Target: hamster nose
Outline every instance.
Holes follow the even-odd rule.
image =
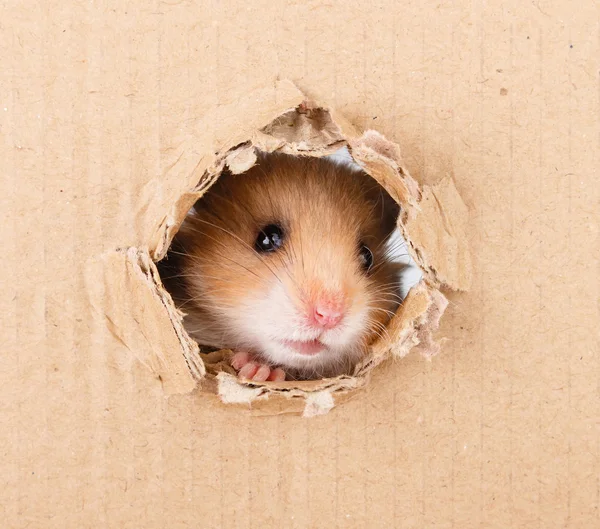
[[[343,317],[343,303],[335,299],[321,299],[314,304],[313,317],[316,324],[321,327],[328,329],[332,328],[339,324],[339,323]]]

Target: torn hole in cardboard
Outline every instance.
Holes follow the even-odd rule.
[[[276,97],[255,97],[267,106],[247,120],[255,127],[246,126],[247,138],[237,136],[234,144],[225,142],[194,164],[182,158],[180,162],[193,167],[193,185],[182,191],[161,223],[154,244],[148,250],[129,249],[109,258],[120,280],[112,284],[135,291],[129,306],[141,303],[146,308],[131,321],[127,322],[122,310],[120,322],[109,314],[114,329],[141,328],[140,333],[145,341],[153,344],[148,355],[139,359],[160,375],[166,393],[189,393],[192,389],[217,396],[223,403],[241,405],[257,413],[294,413],[311,416],[327,413],[336,405],[351,397],[368,383],[372,370],[391,356],[402,357],[415,347],[424,355],[434,355],[440,348],[432,336],[448,303],[440,289],[467,290],[471,280],[471,264],[465,232],[469,213],[450,177],[443,178],[437,185],[421,189],[403,165],[399,147],[375,131],[358,132],[341,117],[325,106],[307,100],[285,81],[275,87]],[[220,350],[203,353],[183,329],[183,313],[177,309],[161,281],[155,263],[165,255],[170,243],[190,208],[213,184],[226,167],[231,173],[242,174],[255,164],[257,150],[315,157],[334,156],[345,146],[354,163],[377,181],[401,207],[397,226],[411,257],[422,272],[422,280],[411,289],[387,326],[387,331],[371,346],[369,354],[356,366],[352,375],[319,380],[252,383],[240,381],[230,363],[232,351]],[[133,351],[141,337],[129,331],[118,337]],[[224,114],[236,115],[236,106],[220,110]],[[262,124],[260,118],[270,117]]]

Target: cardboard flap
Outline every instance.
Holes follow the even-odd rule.
[[[448,302],[443,294],[436,290],[429,287],[423,281],[410,290],[407,296],[388,325],[388,332],[384,339],[378,340],[373,346],[373,358],[385,357],[389,351],[393,356],[400,358],[406,356],[413,347],[420,346],[422,353],[426,356],[431,356],[438,351],[437,345],[433,338],[433,333],[438,329],[440,319],[447,306]],[[362,366],[358,372],[362,372],[367,366]]]
[[[182,132],[170,139],[162,150],[163,164],[163,172],[162,179],[165,185],[161,199],[168,214],[160,220],[150,245],[150,254],[155,260],[163,257],[186,212],[208,187],[223,168],[224,159],[233,148],[247,142],[258,131],[269,125],[278,117],[296,108],[304,100],[304,96],[289,80],[281,80],[270,86],[257,89],[249,93],[242,99],[217,106],[210,112],[198,118]]]
[[[368,130],[360,137],[350,141],[350,146],[353,157],[362,168],[380,183],[402,207],[403,215],[412,214],[413,210],[417,207],[417,203],[420,198],[420,192],[418,184],[410,175],[408,171],[403,165],[399,146],[391,142],[375,130]]]
[[[399,225],[412,257],[420,266],[429,282],[455,290],[468,290],[471,282],[472,268],[466,232],[468,220],[468,210],[461,198],[451,178],[446,177],[434,186],[425,186],[422,192],[403,164],[399,147],[385,138],[377,132],[370,130],[351,142],[352,153],[357,162],[381,184],[402,207]]]
[[[125,347],[124,354],[131,354],[140,362],[151,370],[161,381],[166,394],[188,393],[194,389],[205,372],[204,365],[198,355],[198,346],[183,330],[181,315],[160,285],[157,270],[146,252],[129,249],[125,251],[110,252],[88,262],[86,268],[86,280],[89,302],[114,338]]]
[[[468,217],[468,210],[457,191],[454,182],[449,176],[433,186],[425,186],[417,214],[406,219],[405,234],[415,252],[414,258],[430,280],[437,284],[456,290],[464,291],[469,289],[472,278],[472,270],[471,259],[466,236]]]
[[[278,117],[262,129],[253,134],[253,144],[258,148],[267,152],[278,150],[285,153],[295,155],[308,153],[324,155],[332,153],[345,143],[345,137],[339,125],[333,121],[331,113],[327,109],[304,99],[301,104]]]

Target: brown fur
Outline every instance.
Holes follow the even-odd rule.
[[[335,164],[328,160],[277,155],[265,155],[246,174],[234,175],[225,172],[195,207],[195,213],[188,215],[174,241],[167,260],[162,263],[161,272],[177,303],[187,315],[186,324],[189,331],[201,344],[227,348],[249,347],[235,327],[236,310],[254,297],[259,297],[276,282],[283,284],[298,313],[305,313],[308,300],[334,292],[343,297],[350,311],[366,305],[374,307],[369,314],[371,332],[364,337],[365,343],[380,332],[398,303],[387,288],[394,283],[395,268],[386,260],[384,243],[395,225],[397,207],[381,187],[368,175]],[[271,223],[281,224],[284,231],[284,245],[277,252],[259,255],[254,249],[255,240],[261,228]],[[361,241],[369,246],[374,256],[374,266],[368,275],[361,268],[358,253]]]

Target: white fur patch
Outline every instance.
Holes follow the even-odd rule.
[[[337,164],[345,166],[356,171],[362,171],[362,168],[355,162],[350,153],[347,147],[344,146],[334,153],[330,155],[323,157],[330,160]]]
[[[388,255],[391,262],[402,263],[406,265],[399,273],[398,280],[400,284],[400,296],[404,299],[412,287],[419,283],[423,276],[422,272],[416,264],[408,252],[407,245],[400,232],[400,228],[396,228],[392,233],[386,244],[389,251]]]
[[[292,368],[326,373],[332,367],[348,358],[349,351],[366,329],[366,312],[359,311],[349,315],[341,328],[323,331],[309,327],[305,324],[292,303],[284,285],[276,282],[262,299],[252,301],[239,316],[249,343],[250,348],[258,349],[271,363]],[[319,337],[329,350],[314,356],[301,355],[284,344],[285,340],[309,341]]]

